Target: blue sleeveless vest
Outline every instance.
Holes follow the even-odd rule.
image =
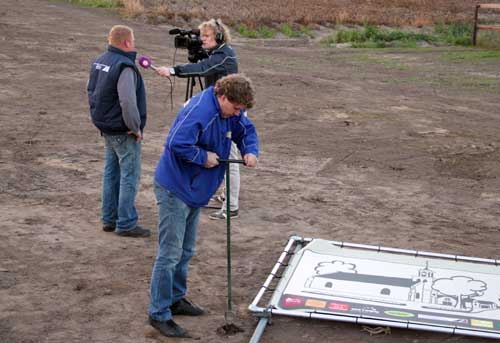
[[[108,51],[98,57],[93,61],[92,65],[87,89],[89,101],[91,118],[94,124],[102,133],[111,134],[122,134],[129,131],[123,120],[117,89],[118,80],[123,69],[130,66],[136,72],[137,78],[137,83],[136,92],[138,109],[141,121],[140,128],[142,132],[146,123],[147,115],[145,86],[141,75],[135,64],[136,52],[125,52],[113,46],[109,46]]]

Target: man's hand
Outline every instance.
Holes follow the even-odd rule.
[[[208,151],[207,154],[207,159],[205,165],[206,168],[212,168],[218,165],[219,164],[218,160],[219,156],[216,153]]]
[[[133,131],[128,131],[127,133],[135,136],[136,141],[139,142],[142,140],[142,135],[141,131],[136,132],[138,133],[131,132]]]
[[[257,158],[254,154],[248,153],[243,156],[244,162],[245,160],[245,165],[250,168],[253,168],[257,166]]]
[[[170,72],[170,68],[166,67],[159,67],[156,69],[156,73],[160,75],[160,76],[169,77],[171,76]]]

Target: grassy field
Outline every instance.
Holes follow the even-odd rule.
[[[233,22],[244,23],[251,27],[255,27],[259,25],[288,22],[306,25],[313,24],[335,23],[346,24],[368,24],[398,26],[426,26],[438,23],[467,22],[472,22],[476,0],[316,0],[307,1],[301,0],[277,0],[272,2],[261,0],[255,0],[250,2],[238,0],[221,1],[217,0],[204,3],[196,0],[186,0],[180,4],[174,0],[145,0],[144,4],[145,10],[152,11],[160,6],[173,13],[189,13],[195,16],[209,17],[218,16],[230,23]],[[125,3],[138,0],[121,0]],[[489,0],[486,2],[500,2],[497,0]]]
[[[254,29],[262,25],[275,26],[286,22],[305,25],[318,24],[364,24],[399,26],[429,26],[440,23],[472,22],[476,0],[313,0],[309,1],[299,0],[278,0],[271,2],[263,0],[246,1],[238,0],[232,0],[203,2],[199,0],[187,0],[183,1],[169,0],[67,0],[73,3],[80,3],[88,6],[99,7],[122,7],[125,15],[132,16],[144,14],[149,17],[162,16],[170,20],[178,18],[188,21],[195,18],[219,17],[232,26],[243,23],[248,27]],[[500,2],[500,0],[487,0],[488,3]]]
[[[415,48],[423,44],[440,45],[472,45],[473,17],[476,0],[338,0],[313,0],[308,2],[296,0],[278,0],[272,3],[259,0],[248,2],[237,0],[201,2],[200,0],[188,0],[181,2],[174,0],[64,0],[79,6],[117,9],[124,17],[133,18],[141,16],[150,23],[169,23],[177,26],[196,27],[201,20],[212,17],[220,18],[242,36],[249,38],[273,38],[279,33],[288,37],[306,37],[315,38],[315,31],[320,25],[335,28],[335,32],[321,41],[324,46],[334,46],[339,43],[352,43],[352,47],[363,48],[379,48],[394,47]],[[499,32],[479,31],[478,42],[481,47],[495,48],[500,47],[500,36]],[[480,14],[480,23],[500,24],[500,11],[484,10]],[[490,4],[500,0],[488,0]],[[415,28],[426,28],[415,32]]]

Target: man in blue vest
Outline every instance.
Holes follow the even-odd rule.
[[[102,184],[102,215],[103,231],[112,232],[120,236],[133,237],[150,237],[150,231],[139,226],[137,211],[134,204],[139,185],[141,170],[141,142],[147,116],[145,86],[141,75],[135,64],[136,55],[134,34],[131,28],[121,25],[115,25],[108,34],[108,48],[106,52],[99,56],[93,61],[87,88],[92,121],[99,130],[105,141],[105,163]]]
[[[204,314],[204,310],[186,299],[188,266],[195,252],[198,221],[201,208],[206,205],[221,183],[224,177],[225,165],[219,163],[219,158],[227,159],[230,154],[232,141],[236,144],[248,168],[257,166],[258,140],[254,124],[247,118],[245,110],[254,106],[254,90],[248,78],[238,74],[232,74],[217,81],[215,85],[194,96],[183,106],[171,127],[165,144],[163,153],[156,168],[154,189],[158,206],[158,236],[159,246],[152,274],[149,313],[149,323],[167,337],[189,337],[188,333],[173,321],[172,316],[179,315],[187,315],[196,316]]]

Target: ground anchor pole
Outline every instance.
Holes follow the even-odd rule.
[[[231,214],[230,201],[230,163],[237,163],[244,164],[244,160],[230,159],[218,159],[219,163],[225,163],[226,179],[226,220],[227,232],[226,236],[227,264],[227,284],[228,296],[227,309],[224,315],[225,325],[220,328],[224,334],[234,334],[240,332],[244,331],[233,323],[236,318],[236,316],[232,308],[232,291],[231,258],[231,219],[230,212]]]

